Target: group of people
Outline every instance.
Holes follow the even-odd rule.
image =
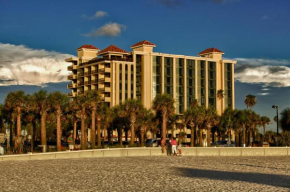
[[[162,153],[164,153],[166,148],[167,154],[167,155],[171,155],[175,156],[180,155],[182,154],[181,149],[182,142],[182,138],[179,136],[177,141],[175,137],[170,139],[167,143],[165,138],[162,138],[161,141]],[[178,149],[178,153],[177,151]]]
[[[75,141],[74,143],[74,141],[72,133],[71,133],[67,140],[69,149],[71,151],[75,149],[76,150],[80,150],[80,139],[78,135],[76,136]]]

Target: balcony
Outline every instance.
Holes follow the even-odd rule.
[[[98,91],[101,92],[111,92],[111,87],[101,87],[103,88],[99,88]]]
[[[101,68],[100,70],[99,68],[99,73],[111,73],[111,68]]]
[[[97,74],[99,72],[96,70],[94,70],[90,73],[93,74]]]
[[[75,97],[76,95],[76,93],[74,92],[72,93],[68,93],[68,96],[71,97]]]
[[[79,64],[81,65],[79,66],[83,66],[89,64],[98,62],[103,61],[122,61],[133,62],[133,59],[131,58],[111,58],[111,59],[108,57],[104,57],[102,58],[95,58],[87,62]]]
[[[111,78],[107,77],[103,78],[100,78],[99,81],[101,83],[107,82],[111,82]]]
[[[97,78],[96,80],[91,80],[91,84],[97,84],[98,82]]]
[[[84,75],[87,76],[91,75],[91,71],[87,71],[89,72],[85,72]]]
[[[68,71],[76,70],[77,69],[77,65],[70,65],[72,66],[68,66],[67,70],[68,68]]]
[[[84,91],[80,91],[79,90],[78,95],[80,95],[84,94]]]
[[[78,86],[83,86],[84,84],[84,82],[78,82]]]
[[[78,77],[83,77],[84,75],[83,71],[82,73],[81,71],[79,74],[78,72]]]
[[[77,87],[76,84],[71,84],[67,85],[67,87],[68,89],[72,89]]]
[[[87,85],[91,84],[91,81],[85,81],[85,83],[83,84]]]
[[[76,75],[69,75],[68,78],[68,80],[76,79]]]

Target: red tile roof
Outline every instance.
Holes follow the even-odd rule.
[[[92,45],[85,44],[81,46],[82,47],[77,48],[77,50],[83,48],[89,49],[93,49],[100,50],[100,49]]]
[[[213,52],[223,53],[225,52],[223,52],[218,49],[213,47],[214,48],[209,48],[199,53],[198,55],[201,55]]]
[[[114,52],[127,53],[126,51],[114,45],[110,45],[110,46],[100,51],[98,54],[100,54],[108,52]]]
[[[131,46],[131,48],[134,47],[142,45],[151,45],[156,46],[156,45],[146,40],[144,40],[142,41],[137,43]]]

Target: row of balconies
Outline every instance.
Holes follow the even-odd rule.
[[[77,65],[70,65],[72,66],[68,66],[67,70],[68,68],[68,71],[76,70],[77,69]]]

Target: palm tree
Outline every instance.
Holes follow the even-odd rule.
[[[151,108],[157,112],[161,112],[162,118],[162,137],[165,138],[166,138],[166,126],[167,128],[166,124],[169,116],[174,113],[174,101],[170,95],[166,94],[157,94],[153,102],[153,107]]]
[[[208,107],[210,108],[206,109],[205,114],[202,125],[203,128],[207,129],[207,142],[209,148],[210,145],[210,136],[211,128],[214,126],[218,124],[219,120],[219,115],[218,117],[216,110],[212,107]]]
[[[28,97],[29,96],[25,95],[24,91],[15,91],[17,92],[12,92],[8,93],[8,94],[5,99],[5,105],[9,108],[14,110],[17,114],[17,136],[19,137],[21,134],[21,120],[22,110],[26,108],[26,104]]]
[[[246,127],[249,123],[249,119],[248,115],[249,111],[247,110],[239,110],[237,113],[237,118],[238,124],[242,126],[243,132],[243,144],[245,147],[246,143]]]
[[[201,113],[202,111],[200,107],[196,107],[194,108],[188,108],[184,113],[183,120],[185,125],[188,125],[191,129],[191,147],[194,147],[194,135],[196,126],[201,124],[202,123],[202,119],[201,115],[204,115]]]
[[[290,131],[290,108],[287,108],[283,110],[280,114],[280,122],[279,122],[281,127],[283,131]]]
[[[49,94],[48,98],[51,104],[51,108],[55,111],[56,119],[56,123],[57,123],[56,127],[57,133],[57,151],[61,151],[61,140],[62,132],[61,121],[61,117],[66,109],[65,109],[68,105],[69,99],[67,95],[58,91]]]
[[[131,99],[127,100],[123,103],[120,105],[121,109],[119,113],[119,116],[122,117],[128,117],[130,122],[131,141],[131,145],[134,145],[135,135],[135,124],[140,113],[143,108],[144,108],[139,100],[134,99]]]
[[[262,116],[260,119],[260,124],[262,125],[263,129],[263,139],[265,142],[265,135],[266,125],[269,125],[271,121],[269,117],[265,116]]]
[[[225,94],[223,89],[221,89],[217,91],[217,97],[220,101],[221,99],[221,109],[223,109],[223,101]]]
[[[46,146],[47,145],[46,136],[46,120],[48,111],[51,109],[51,104],[48,98],[47,91],[43,90],[41,90],[33,94],[32,98],[31,107],[33,110],[41,116],[41,121],[40,119],[41,125],[41,144]]]
[[[81,120],[81,149],[84,150],[86,149],[86,132],[85,127],[87,116],[88,116],[87,113],[86,109],[88,108],[89,104],[90,104],[86,94],[82,94],[77,96],[74,101],[76,105],[75,107],[77,108],[77,115]]]
[[[233,109],[229,107],[228,109],[227,107],[221,117],[220,125],[226,128],[228,133],[228,138],[230,138],[230,134],[232,129],[233,129],[235,121],[235,116],[237,112],[237,110],[233,110]]]
[[[140,139],[141,137],[140,141],[141,147],[144,146],[144,136],[147,132],[150,126],[151,127],[153,123],[153,121],[154,115],[150,109],[143,108],[140,112],[140,115],[138,119],[137,120],[137,124],[139,125],[140,129]]]
[[[247,95],[244,102],[247,107],[248,110],[249,106],[251,110],[253,106],[254,107],[257,103],[257,101],[256,96],[250,94],[248,95]]]
[[[87,98],[89,103],[89,107],[91,111],[91,137],[92,147],[94,150],[95,146],[95,140],[96,136],[95,125],[96,125],[95,121],[96,117],[96,113],[98,106],[101,101],[101,98],[99,94],[96,90],[91,90],[86,93]],[[98,137],[98,147],[100,147],[101,146],[100,127],[99,125],[97,131],[99,132],[97,133]],[[98,118],[98,126],[100,123],[100,118]]]
[[[249,120],[248,125],[250,133],[250,138],[251,138],[250,142],[250,146],[253,146],[253,132],[256,128],[256,126],[260,124],[260,116],[253,111],[251,110],[248,111],[248,116]]]

